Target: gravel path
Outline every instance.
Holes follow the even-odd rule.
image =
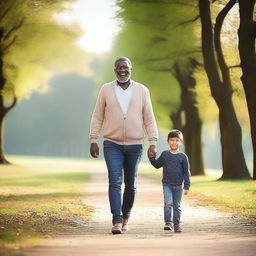
[[[183,256],[184,255],[195,256],[205,255],[209,256],[214,255],[226,255],[239,256],[244,255],[251,256],[255,255],[256,245],[256,226],[248,223],[244,220],[201,207],[195,207],[191,198],[185,196],[183,202],[183,216],[182,220],[183,232],[179,234],[163,230],[163,203],[162,188],[160,182],[155,181],[141,177],[138,178],[138,190],[136,200],[129,223],[129,230],[125,234],[117,235],[110,234],[111,226],[111,219],[107,194],[107,175],[105,167],[94,167],[92,171],[92,180],[86,190],[85,203],[95,207],[95,213],[92,219],[88,224],[86,233],[82,235],[70,236],[62,235],[54,239],[46,240],[43,245],[26,248],[23,252],[23,255],[32,256],[85,256],[89,255],[98,256],[108,256],[112,255],[129,256],[150,256],[163,254]]]

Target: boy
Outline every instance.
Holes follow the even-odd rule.
[[[187,195],[189,190],[190,184],[190,177],[189,162],[186,154],[179,151],[179,148],[183,141],[183,137],[182,132],[176,129],[171,131],[168,135],[167,141],[170,147],[170,149],[162,152],[161,156],[157,159],[148,154],[149,159],[152,165],[156,168],[163,167],[163,178],[162,178],[164,198],[164,217],[165,223],[164,230],[168,230],[173,231],[173,227],[175,232],[181,232],[180,222],[181,212],[181,202],[183,191],[184,189],[184,194]]]

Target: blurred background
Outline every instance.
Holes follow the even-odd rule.
[[[160,134],[158,152],[168,148],[166,137],[170,129],[177,128],[183,131],[185,138],[184,150],[190,158],[192,174],[204,174],[205,169],[223,170],[225,177],[237,178],[253,176],[253,158],[252,139],[250,131],[250,121],[244,89],[240,78],[242,73],[238,48],[239,6],[235,2],[225,15],[219,31],[215,31],[215,47],[213,54],[219,56],[214,61],[218,72],[214,80],[208,80],[210,72],[203,66],[207,61],[205,54],[213,49],[202,50],[202,45],[209,44],[211,33],[204,39],[201,34],[203,20],[198,1],[170,0],[85,0],[71,1],[59,0],[52,3],[48,1],[23,1],[15,0],[1,2],[1,12],[4,44],[1,48],[2,65],[2,108],[7,110],[3,117],[5,121],[3,131],[3,152],[7,155],[19,155],[72,158],[89,158],[89,125],[97,94],[101,85],[115,79],[112,65],[118,56],[128,56],[133,64],[132,79],[144,84],[149,88]],[[211,5],[211,22],[215,23],[219,15],[226,7],[227,1],[214,1]],[[218,51],[218,35],[222,51]],[[148,161],[144,152],[143,161]],[[146,138],[144,144],[146,150],[147,144]]]

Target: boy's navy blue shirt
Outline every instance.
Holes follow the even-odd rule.
[[[163,167],[163,175],[162,182],[165,184],[183,184],[184,181],[184,189],[189,190],[190,184],[190,170],[188,158],[185,153],[180,152],[174,154],[167,150],[162,152],[162,153],[158,159],[153,158],[149,158],[149,159],[151,163],[155,168],[159,168]]]

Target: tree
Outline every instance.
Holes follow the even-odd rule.
[[[200,117],[198,111],[193,112],[196,107],[196,103],[195,92],[190,91],[190,87],[195,85],[195,80],[192,79],[193,69],[188,58],[196,52],[194,43],[195,39],[193,34],[192,25],[187,22],[183,28],[181,25],[189,13],[192,17],[191,10],[191,6],[195,12],[197,7],[189,2],[186,6],[183,1],[151,1],[137,1],[127,0],[118,4],[121,8],[119,15],[123,25],[115,43],[112,54],[117,56],[122,55],[127,55],[134,61],[134,72],[133,76],[147,85],[150,89],[156,115],[159,126],[170,129],[171,125],[178,129],[176,122],[171,124],[171,118],[168,120],[182,105],[182,112],[185,112],[185,119],[184,126],[180,129],[184,131],[185,143],[185,149],[190,159],[192,175],[204,173],[201,144],[201,127],[199,130],[196,122]],[[187,104],[182,101],[186,99],[190,98]],[[191,150],[193,148],[198,154],[193,154]],[[197,118],[192,119],[189,117],[197,115]],[[173,73],[176,67],[177,76]],[[190,141],[189,136],[194,139]],[[193,107],[183,107],[189,105]],[[177,79],[181,77],[185,79]],[[190,69],[187,72],[186,68]]]
[[[255,76],[256,64],[256,52],[255,48],[256,38],[256,23],[254,19],[255,4],[255,0],[246,0],[248,1],[239,0],[240,24],[238,32],[239,40],[239,54],[240,54],[242,74],[241,79],[245,92],[248,109],[250,120],[251,133],[253,149],[253,179],[256,179],[256,110],[256,102],[255,98],[256,92],[256,80]]]
[[[12,1],[1,1],[0,6],[0,107],[0,163],[8,163],[4,155],[3,142],[3,127],[4,119],[7,114],[16,104],[20,100],[29,96],[33,91],[42,92],[46,92],[48,88],[47,83],[50,77],[57,73],[74,71],[83,74],[88,73],[88,63],[89,59],[86,53],[74,45],[74,42],[80,34],[80,30],[76,27],[67,28],[59,24],[54,16],[55,13],[64,10],[63,3],[69,0],[48,1],[46,0],[27,0],[29,1],[16,0]]]
[[[175,62],[172,73],[176,78],[179,83],[181,90],[181,104],[180,108],[178,112],[171,115],[172,120],[176,128],[177,127],[181,127],[184,132],[184,137],[186,152],[190,160],[191,174],[194,175],[201,175],[205,174],[204,171],[203,157],[202,146],[202,122],[197,105],[197,97],[195,88],[196,84],[196,79],[193,77],[196,67],[200,65],[194,58],[189,58],[187,65],[182,64],[181,66],[179,62]],[[183,124],[181,115],[182,112],[184,112],[185,118],[185,124]]]
[[[224,8],[219,13],[216,19],[214,30],[213,29],[210,7],[212,3],[208,0],[199,0],[199,8],[201,24],[202,46],[204,65],[208,78],[212,96],[216,102],[219,110],[219,120],[221,137],[223,172],[222,179],[234,179],[249,178],[250,176],[246,165],[241,143],[242,137],[241,132],[241,128],[237,119],[232,100],[232,86],[228,67],[223,56],[220,39],[220,34],[223,22],[227,14],[237,1],[235,0],[230,0]],[[217,61],[215,57],[215,56],[217,56]]]

